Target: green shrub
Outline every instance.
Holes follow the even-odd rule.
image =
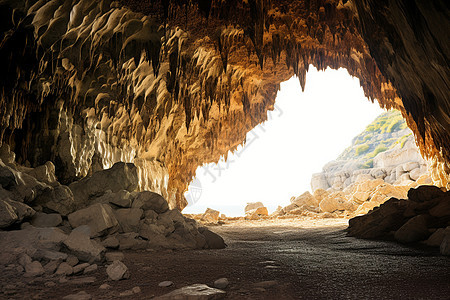
[[[355,151],[356,156],[358,156],[367,152],[369,148],[369,145],[365,144],[358,146]]]
[[[367,161],[362,165],[361,166],[362,169],[366,169],[373,168],[373,159],[371,159]]]

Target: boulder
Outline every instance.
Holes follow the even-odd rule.
[[[4,165],[0,164],[0,186],[4,188],[9,190],[14,187],[18,185],[18,183],[15,175],[11,168],[8,167]]]
[[[202,221],[206,223],[211,223],[213,224],[218,223],[220,214],[220,212],[216,210],[209,208],[208,207],[203,215],[202,214],[201,221]]]
[[[226,295],[226,292],[219,289],[211,288],[204,284],[196,284],[184,287],[173,291],[169,293],[155,298],[155,300],[165,300],[186,299],[198,299],[213,300],[224,299]]]
[[[292,200],[291,203],[293,203],[300,207],[304,205],[315,207],[318,207],[319,203],[319,202],[311,193],[307,191],[298,197]]]
[[[132,206],[132,208],[140,208],[145,211],[149,210],[153,210],[155,212],[159,214],[166,212],[169,208],[167,201],[160,195],[156,193],[149,191],[143,191],[138,194],[134,200]]]
[[[201,227],[198,229],[201,234],[205,237],[206,243],[209,249],[221,249],[226,248],[226,246],[225,242],[222,237],[206,228],[207,227]]]
[[[429,214],[432,216],[437,217],[449,217],[450,215],[450,193],[448,192],[447,192],[444,197],[437,198],[433,201],[435,201],[439,203],[433,207],[429,210]]]
[[[107,267],[106,271],[108,276],[111,280],[116,281],[129,278],[129,274],[128,269],[125,264],[118,260],[115,260],[112,264]]]
[[[109,190],[104,195],[100,197],[95,200],[96,203],[109,203],[120,208],[130,208],[132,205],[135,195],[125,190],[122,190],[115,193]]]
[[[355,208],[353,204],[349,201],[346,198],[342,193],[338,192],[331,194],[327,197],[322,200],[319,205],[321,211],[326,212],[342,211],[346,210],[347,211],[354,211]]]
[[[109,169],[96,172],[90,177],[86,177],[69,185],[69,186],[73,193],[76,203],[82,207],[90,203],[95,198],[103,195],[106,191],[110,190],[115,193],[124,190],[131,192],[137,190],[138,186],[138,177],[136,165],[129,163],[119,162],[116,163]]]
[[[82,272],[88,267],[91,265],[88,263],[82,263],[80,264],[79,264],[73,267],[73,272],[74,274],[78,274]]]
[[[76,256],[79,260],[91,263],[95,261],[102,261],[102,255],[105,250],[105,248],[95,241],[90,239],[89,228],[88,226],[80,226],[72,231],[68,237],[64,242],[64,244],[71,253]]]
[[[313,192],[318,189],[320,189],[327,190],[330,186],[325,175],[326,174],[320,173],[315,173],[317,174],[313,174],[311,180],[311,189]]]
[[[37,212],[33,217],[30,224],[36,227],[55,227],[59,226],[62,222],[62,218],[60,214],[52,213],[53,214],[40,213],[42,212]]]
[[[443,255],[450,256],[450,227],[447,227],[445,231],[445,234],[440,246],[440,253]]]
[[[73,272],[74,274],[73,270],[72,266],[71,266],[65,262],[62,262],[58,267],[55,273],[57,275],[67,276],[72,274]]]
[[[439,247],[441,244],[446,234],[444,228],[438,228],[425,242],[426,245],[433,247]],[[450,229],[449,232],[450,234]]]
[[[435,186],[431,185],[422,185],[420,186],[409,190],[407,195],[409,200],[416,202],[426,202],[436,198],[443,197],[445,194],[441,189]]]
[[[419,215],[414,217],[409,220],[401,227],[396,231],[394,236],[396,240],[402,243],[409,243],[421,241],[427,239],[430,234],[428,230],[427,223],[427,217],[423,215]]]
[[[49,184],[56,183],[57,179],[55,175],[55,167],[53,163],[49,161],[48,160],[45,164],[29,170],[24,172],[33,177],[37,180],[44,183]]]
[[[246,219],[255,220],[262,218],[260,217],[268,216],[268,211],[266,207],[259,207],[259,208],[252,210],[247,211],[246,214]]]
[[[59,251],[64,240],[67,240],[67,235],[63,233],[60,229],[54,228],[38,228],[31,226],[29,226],[22,230],[4,231],[0,231],[0,237],[2,252],[0,256],[0,264],[7,264],[15,261],[18,255],[22,253],[32,254],[39,249],[45,249]]]
[[[251,203],[247,203],[247,205],[246,205],[244,210],[245,212],[246,213],[251,210],[252,210],[256,209],[260,207],[264,207],[263,203],[261,202],[255,202]]]
[[[8,164],[14,163],[15,159],[15,153],[11,151],[10,150],[10,146],[7,144],[2,144],[0,147],[0,159],[3,163]]]
[[[63,185],[54,185],[54,188],[46,190],[38,196],[36,198],[34,202],[35,205],[39,205],[50,210],[60,214],[63,216],[67,216],[68,215],[76,210],[77,204],[75,203],[73,194],[69,187]]]
[[[115,249],[119,247],[119,243],[118,239],[114,236],[109,236],[104,240],[102,241],[102,245],[107,248],[111,248]]]
[[[74,228],[84,225],[88,225],[91,230],[91,237],[95,237],[100,236],[108,232],[112,232],[116,230],[118,225],[118,222],[110,206],[106,204],[97,203],[90,206],[84,209],[79,210],[69,215],[68,218],[70,225]]]
[[[3,199],[5,200],[0,200],[0,229],[7,228],[16,223],[20,223],[24,218],[30,217],[36,212],[32,208],[22,203],[8,199]]]
[[[114,212],[117,220],[120,225],[122,232],[139,232],[139,227],[140,221],[143,216],[143,210],[139,208],[122,208],[124,209],[119,209]]]
[[[32,261],[34,262],[28,263],[25,267],[25,272],[24,276],[27,277],[33,277],[42,275],[46,272],[45,271],[40,262],[36,261]]]

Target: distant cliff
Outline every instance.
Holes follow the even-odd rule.
[[[323,171],[312,175],[311,184],[312,190],[322,189],[341,190],[356,182],[358,178],[373,179],[382,179],[389,184],[402,185],[407,184],[412,181],[416,181],[421,175],[427,172],[426,162],[422,158],[416,145],[411,130],[408,128],[399,111],[392,110],[382,114],[366,127],[366,129],[354,138],[350,147],[344,150],[337,159],[328,163],[323,167]]]

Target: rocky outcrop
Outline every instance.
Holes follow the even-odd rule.
[[[392,198],[374,209],[364,216],[359,216],[349,220],[348,234],[351,236],[370,239],[394,239],[398,242],[408,244],[422,242],[430,246],[440,247],[441,254],[447,255],[448,243],[447,239],[449,228],[449,223],[450,209],[446,210],[439,206],[448,205],[450,195],[449,192],[445,192],[434,186],[425,186],[409,190],[407,199],[402,199]]]
[[[243,1],[191,1],[189,5],[179,1],[61,1],[19,1],[1,0],[0,5],[4,16],[0,23],[1,92],[0,103],[0,142],[12,147],[20,164],[36,167],[50,161],[55,162],[55,172],[60,182],[66,184],[122,161],[136,164],[140,189],[160,193],[170,204],[170,208],[183,208],[186,204],[183,194],[197,167],[205,163],[217,161],[245,140],[245,134],[253,127],[267,118],[267,111],[272,109],[280,83],[295,74],[305,87],[305,74],[311,64],[320,69],[346,67],[351,75],[358,77],[367,96],[378,101],[382,107],[399,109],[413,131],[424,155],[433,158],[433,181],[445,187],[448,181],[449,142],[447,89],[448,67],[447,37],[439,28],[447,28],[448,18],[439,1],[429,5],[398,0],[388,4],[371,1]]]

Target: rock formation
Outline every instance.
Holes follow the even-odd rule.
[[[10,146],[20,164],[35,167],[50,161],[54,162],[56,176],[62,184],[67,184],[101,169],[111,168],[118,160],[135,164],[140,190],[150,190],[160,194],[169,201],[170,208],[183,208],[186,204],[183,194],[198,167],[204,163],[217,162],[219,158],[245,141],[245,134],[253,127],[267,118],[266,111],[272,110],[279,83],[296,74],[304,88],[306,71],[311,63],[319,69],[344,67],[354,76],[358,77],[367,97],[378,101],[382,107],[399,109],[413,132],[423,155],[432,160],[434,184],[448,186],[450,154],[448,79],[448,36],[443,28],[449,28],[448,5],[443,1],[424,2],[399,0],[387,2],[322,0],[298,1],[236,0],[149,1],[125,0],[120,1],[56,0],[1,0],[0,41],[0,142]],[[65,193],[61,188],[50,193]]]

